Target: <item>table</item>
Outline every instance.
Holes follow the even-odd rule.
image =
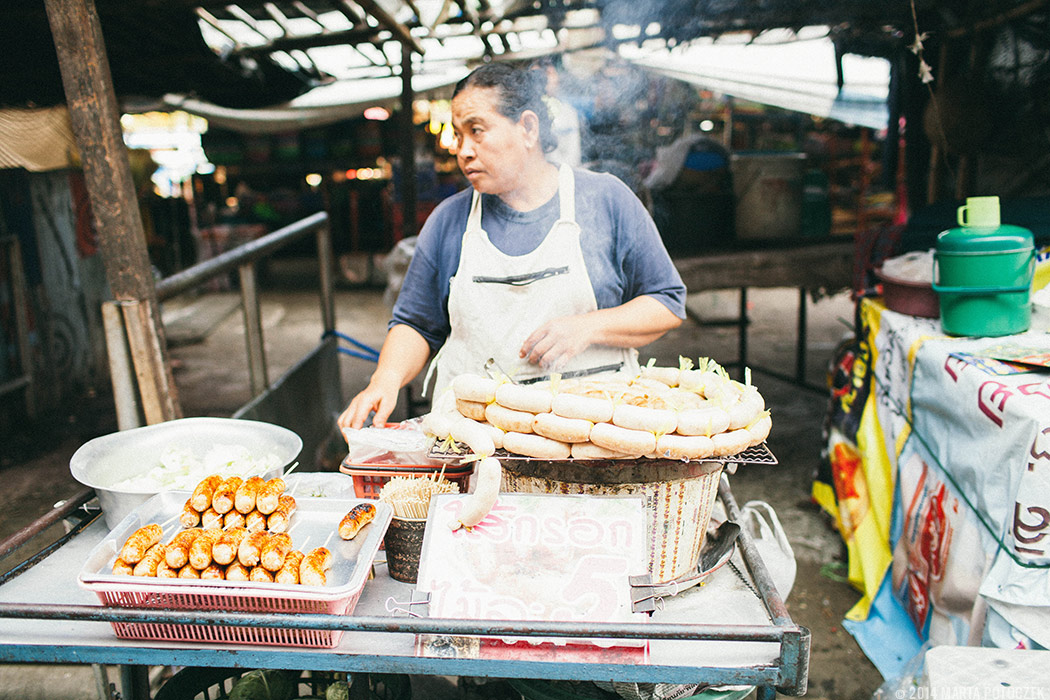
[[[769,368],[753,367],[758,371],[805,386],[807,319],[807,294],[821,291],[829,293],[853,287],[854,243],[850,237],[836,240],[796,239],[761,241],[739,248],[720,250],[689,257],[675,257],[674,263],[690,293],[723,289],[740,289],[738,317],[727,322],[737,328],[738,348],[737,362],[727,364],[742,369],[748,366],[747,309],[747,288],[794,287],[798,289],[798,310],[796,330],[796,358],[794,374],[790,376]],[[710,323],[701,319],[694,319],[703,324]]]
[[[834,390],[828,448],[830,472],[814,485],[814,495],[837,518],[849,551],[849,577],[866,595],[847,616],[847,625],[883,674],[907,660],[877,650],[894,633],[899,649],[916,650],[921,642],[1029,648],[1050,647],[1050,382],[1047,371],[1014,374],[1008,365],[982,357],[998,346],[1022,346],[1050,353],[1050,333],[1033,332],[998,338],[963,338],[944,336],[939,321],[889,312],[879,299],[865,298],[859,304],[858,344],[842,364],[844,371]]]
[[[398,613],[412,597],[413,587],[390,578],[383,563],[375,563],[375,578],[367,583],[352,616],[190,612],[102,608],[90,591],[80,588],[74,580],[91,550],[107,533],[99,518],[34,567],[0,585],[0,662],[95,663],[138,667],[152,665],[288,669],[519,678],[602,680],[760,686],[760,697],[773,698],[775,688],[786,694],[804,695],[808,673],[809,631],[793,624],[749,536],[743,532],[735,555],[737,568],[750,574],[746,581],[729,566],[717,570],[703,585],[666,599],[649,624],[524,623],[426,619]],[[288,626],[346,630],[336,648],[325,649],[117,640],[108,622],[116,620],[156,621],[164,623],[231,624],[258,627]],[[464,653],[447,656],[437,654],[419,641],[419,634],[629,638],[650,640],[643,649],[515,645],[497,650],[484,644]],[[726,479],[718,491],[729,518],[740,516]],[[143,697],[141,692],[125,688],[124,697]]]

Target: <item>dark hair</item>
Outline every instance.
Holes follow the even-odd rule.
[[[538,116],[540,143],[544,153],[549,153],[557,147],[557,139],[552,132],[551,124],[552,120],[544,99],[545,93],[545,77],[525,67],[520,67],[505,63],[496,62],[483,65],[473,71],[457,83],[453,93],[453,98],[461,92],[469,88],[496,88],[498,95],[496,107],[500,114],[516,122],[524,111],[531,110]]]

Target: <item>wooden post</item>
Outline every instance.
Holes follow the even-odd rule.
[[[143,365],[136,364],[143,406],[158,409],[146,413],[147,422],[152,423],[179,417],[181,413],[167,353],[141,218],[119,121],[120,113],[114,90],[99,19],[93,0],[44,0],[57,53],[72,126],[78,143],[109,285],[115,301],[146,306],[135,313],[124,313],[129,338],[137,338],[142,342],[137,351],[150,354],[142,357]]]

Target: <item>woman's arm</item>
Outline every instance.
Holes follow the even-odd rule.
[[[430,356],[430,347],[422,335],[412,327],[402,324],[397,324],[390,328],[382,347],[376,368],[367,387],[355,396],[338,419],[338,425],[342,428],[362,428],[371,410],[375,412],[373,423],[378,425],[386,422],[396,405],[398,392],[414,378],[425,366]]]
[[[593,344],[621,347],[639,347],[654,341],[670,330],[679,326],[683,321],[659,301],[651,297],[642,295],[619,306],[598,310],[584,314],[562,317],[550,321],[541,326],[526,339],[519,352],[519,356],[546,369],[557,370],[569,360]]]

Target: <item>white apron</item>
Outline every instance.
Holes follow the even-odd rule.
[[[494,358],[499,367],[517,380],[546,375],[551,372],[517,356],[527,336],[548,321],[563,316],[587,313],[597,310],[595,295],[585,265],[580,242],[580,229],[575,219],[574,174],[571,167],[563,165],[559,170],[560,217],[533,252],[518,256],[506,255],[494,246],[481,226],[482,214],[481,195],[475,190],[462,243],[461,258],[455,275],[450,282],[449,307],[451,333],[432,363],[431,370],[436,366],[437,376],[433,398],[438,399],[455,376],[464,373],[484,374],[484,364],[489,357]],[[624,372],[638,372],[637,349],[592,345],[557,370],[563,373],[622,363]]]

